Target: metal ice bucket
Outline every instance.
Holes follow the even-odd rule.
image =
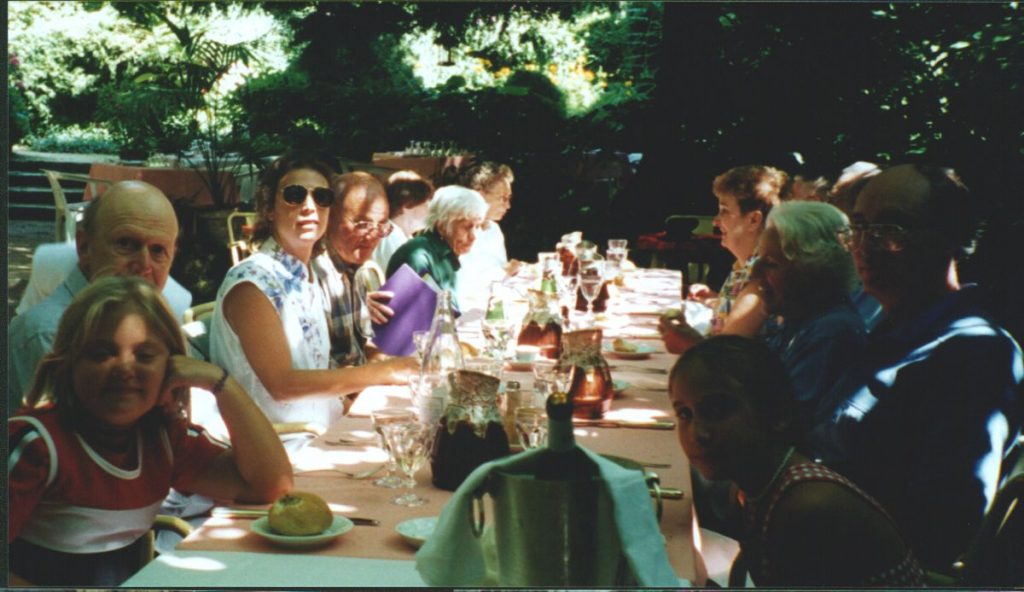
[[[483,495],[490,494],[493,509],[498,583],[502,586],[527,587],[599,587],[636,585],[624,557],[614,518],[612,500],[598,476],[579,481],[556,481],[536,480],[532,474],[516,474],[496,469],[489,476],[485,486],[476,492],[471,518],[476,536],[482,535],[485,520]]]

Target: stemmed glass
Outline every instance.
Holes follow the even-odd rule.
[[[392,503],[398,505],[412,507],[424,505],[428,500],[418,496],[413,490],[416,484],[414,476],[418,470],[422,467],[429,455],[433,444],[435,435],[433,427],[416,421],[388,424],[384,426],[384,435],[395,455],[396,460],[406,477],[401,484],[409,491],[393,498]]]
[[[571,385],[572,371],[573,365],[556,360],[544,359],[538,359],[533,362],[532,369],[535,378],[534,389],[540,400],[540,406],[543,406],[548,396],[554,392],[567,392]]]
[[[382,446],[388,454],[387,475],[372,482],[375,486],[395,489],[402,486],[402,479],[396,474],[397,468],[396,458],[384,434],[384,426],[391,424],[411,422],[415,420],[415,415],[411,410],[387,408],[371,411],[371,418],[373,427],[380,437]]]
[[[504,360],[507,356],[508,348],[514,329],[514,325],[505,309],[505,300],[493,286],[487,303],[485,312],[481,324],[482,331],[485,341],[487,355],[498,360]]]
[[[579,277],[578,281],[580,291],[587,303],[587,316],[592,325],[594,321],[593,302],[600,293],[604,281],[605,261],[598,259],[588,259],[579,261]]]
[[[520,442],[524,450],[545,446],[547,442],[548,419],[544,409],[537,407],[519,407],[514,412],[514,422]]]
[[[559,306],[562,308],[563,318],[567,330],[570,321],[571,311],[575,309],[576,303],[576,298],[579,276],[576,274],[556,275],[559,298]]]

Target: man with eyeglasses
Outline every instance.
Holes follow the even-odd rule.
[[[958,263],[974,251],[979,220],[966,188],[951,169],[903,164],[886,170],[870,180],[856,199],[851,216],[851,241],[855,264],[866,292],[879,300],[885,316],[869,334],[866,352],[837,382],[818,408],[809,451],[878,499],[897,523],[924,567],[948,572],[958,555],[965,550],[995,492],[1021,427],[1019,392],[1024,373],[1020,346],[980,308],[978,288],[959,283]]]
[[[167,283],[176,248],[179,227],[174,210],[169,200],[156,186],[140,181],[122,181],[109,187],[101,198],[90,202],[76,236],[78,264],[52,294],[30,309],[15,317],[8,328],[9,347],[8,368],[8,409],[11,413],[20,405],[24,391],[28,388],[40,359],[51,349],[59,320],[72,299],[93,280],[112,275],[139,276],[163,291]]]
[[[329,326],[331,338],[331,356],[340,367],[361,365],[372,359],[383,355],[366,342],[372,337],[371,321],[385,324],[394,312],[386,305],[393,293],[377,290],[383,282],[383,272],[372,259],[372,255],[383,237],[391,233],[392,227],[389,221],[389,206],[384,185],[372,175],[364,172],[354,172],[334,177],[332,184],[337,198],[331,208],[326,238],[327,252],[337,273],[324,282],[331,304]]]

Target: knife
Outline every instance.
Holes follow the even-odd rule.
[[[574,424],[581,426],[612,428],[633,428],[650,429],[669,430],[674,429],[675,425],[673,421],[640,421],[618,420],[596,419],[584,419],[574,418]]]
[[[220,507],[214,507],[211,512],[211,516],[215,517],[232,518],[260,518],[267,515],[267,510],[261,509],[251,509]],[[352,521],[354,525],[373,526],[379,526],[380,522],[374,519],[359,517],[355,517],[338,514]]]

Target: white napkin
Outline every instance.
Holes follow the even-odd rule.
[[[682,310],[687,323],[694,329],[703,335],[707,336],[711,329],[711,325],[714,314],[713,310],[700,302],[692,301],[684,301],[682,304]]]
[[[469,518],[473,495],[493,469],[528,465],[531,458],[539,453],[539,448],[484,464],[471,473],[443,508],[433,534],[416,554],[416,567],[424,581],[431,586],[460,587],[484,585],[488,583],[484,541],[474,536]],[[615,517],[624,554],[638,586],[673,587],[690,585],[676,576],[667,558],[664,540],[651,507],[649,493],[641,472],[627,469],[583,448],[587,456],[595,463],[613,501]]]

